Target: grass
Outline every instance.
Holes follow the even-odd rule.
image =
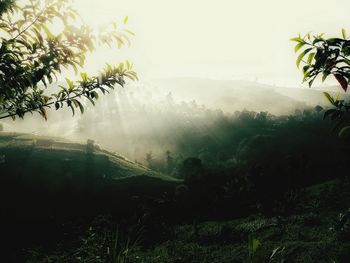
[[[305,188],[295,201],[293,213],[266,215],[258,214],[226,221],[200,221],[199,217],[195,224],[175,222],[180,214],[164,212],[172,210],[175,189],[182,181],[154,172],[141,165],[133,163],[118,155],[98,149],[89,152],[86,145],[22,134],[10,134],[0,133],[0,155],[5,155],[5,162],[0,164],[2,182],[0,189],[2,219],[12,240],[4,240],[26,249],[25,261],[4,261],[6,262],[51,263],[55,262],[66,263],[88,262],[105,263],[211,263],[257,262],[344,263],[350,262],[350,218],[342,216],[349,207],[350,199],[349,183],[345,180],[334,180]],[[60,231],[67,228],[59,226],[54,237],[52,226],[48,226],[48,231],[39,241],[49,237],[52,242],[49,246],[29,243],[42,234],[37,231],[30,222],[55,222],[59,224],[73,220],[78,227],[69,228],[68,233],[72,237],[68,242]],[[87,224],[90,217],[111,212],[113,219]],[[132,226],[142,227],[142,233],[130,230]],[[14,217],[20,224],[10,227]],[[28,227],[20,228],[21,222],[29,222]],[[120,215],[127,216],[127,223],[121,223],[123,219]],[[179,206],[175,212],[182,213],[184,208]],[[28,243],[19,244],[22,239],[28,239]],[[175,224],[166,224],[170,220],[174,219]],[[81,218],[85,220],[83,225],[78,222]],[[44,229],[38,224],[37,229]]]

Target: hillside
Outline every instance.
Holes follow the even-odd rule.
[[[254,215],[229,221],[209,221],[200,223],[196,225],[182,225],[175,228],[173,238],[160,244],[154,248],[136,251],[132,256],[130,262],[136,263],[138,258],[143,258],[145,263],[178,262],[192,262],[205,263],[209,262],[226,263],[261,263],[266,262],[271,263],[292,262],[308,263],[312,262],[327,263],[333,262],[348,263],[350,258],[350,212],[346,205],[349,200],[349,184],[342,184],[336,180],[312,186],[304,189],[293,203],[294,214],[273,216]]]
[[[120,247],[115,248],[116,253],[125,253],[126,262],[135,263],[186,263],[190,262],[197,263],[261,263],[265,262],[272,263],[289,262],[309,263],[313,262],[324,263],[348,263],[350,258],[350,211],[347,205],[350,200],[349,191],[349,182],[344,182],[337,180],[333,180],[308,187],[296,193],[295,197],[283,205],[289,208],[287,213],[270,215],[255,214],[231,220],[220,221],[214,220],[189,223],[172,225],[159,222],[156,215],[151,216],[152,220],[149,220],[140,233],[135,229],[130,232],[127,240],[120,234],[116,236],[121,243]],[[32,261],[46,263],[56,260],[60,262],[75,262],[70,255],[75,255],[89,262],[93,262],[97,255],[102,260],[96,262],[111,262],[103,250],[114,244],[114,239],[103,239],[107,232],[114,228],[108,217],[99,217],[92,225],[76,246],[63,248],[55,244],[51,251],[39,248],[29,254]]]
[[[321,90],[302,88],[291,88],[281,87],[248,81],[238,80],[218,80],[194,78],[175,78],[173,79],[157,79],[151,83],[160,91],[172,93],[175,99],[194,100],[198,103],[211,108],[219,108],[226,112],[232,112],[244,109],[255,111],[267,111],[273,114],[278,115],[291,114],[297,109],[301,110],[307,107],[313,107],[318,104],[324,105],[325,101]]]
[[[35,136],[26,134],[8,133],[0,133],[0,139],[1,199],[3,204],[1,213],[9,220],[13,217],[22,220],[27,218],[68,217],[86,213],[93,214],[97,211],[105,209],[113,213],[124,206],[123,201],[127,202],[133,196],[141,195],[161,196],[164,191],[169,191],[175,187],[179,181],[153,171],[139,164],[134,163],[119,155],[104,150],[90,142],[86,144],[79,144],[58,138]],[[61,212],[65,211],[64,216]]]
[[[25,176],[39,173],[48,176],[64,176],[74,171],[78,174],[85,172],[87,167],[91,168],[89,174],[96,177],[118,179],[133,176],[150,176],[155,177],[161,180],[174,180],[169,177],[155,172],[142,165],[130,161],[121,155],[103,150],[98,145],[75,143],[61,138],[37,136],[28,134],[4,133],[0,133],[0,152],[2,156],[1,170],[3,174],[12,173],[18,176]],[[56,167],[65,167],[63,173],[57,172]]]

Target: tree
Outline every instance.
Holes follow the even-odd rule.
[[[320,75],[323,83],[329,76],[333,76],[345,93],[347,92],[350,80],[350,40],[347,36],[346,31],[342,29],[342,38],[324,38],[323,34],[315,35],[308,34],[303,37],[299,36],[291,39],[297,43],[294,51],[299,53],[296,62],[298,68],[302,65],[302,70],[304,77],[302,82],[308,82],[310,88],[318,76]],[[338,120],[335,129],[339,129],[339,135],[341,136],[350,131],[350,101],[341,97],[339,92],[336,97],[332,96],[327,92],[323,93],[332,106],[332,108],[325,111],[324,118],[330,117],[333,120]]]
[[[128,22],[128,16],[124,20],[124,25],[120,26],[114,23],[102,31],[95,33],[80,21],[77,11],[73,9],[69,0],[25,0],[21,1],[11,0],[0,0],[0,119],[11,117],[15,120],[16,116],[23,118],[27,112],[37,112],[47,119],[47,109],[54,106],[56,110],[66,107],[70,107],[74,115],[75,109],[79,109],[83,114],[84,110],[82,100],[88,100],[94,105],[100,93],[104,94],[117,85],[121,86],[125,84],[126,79],[137,80],[137,75],[132,69],[132,65],[127,61],[115,66],[108,65],[95,76],[89,76],[83,72],[79,72],[84,66],[87,53],[93,51],[96,46],[117,44],[119,48],[131,42],[129,38],[134,33],[122,27]],[[66,77],[66,85],[59,86],[60,90],[53,94],[47,94],[49,85],[58,80],[63,68],[72,69],[82,79],[74,82]],[[62,25],[62,31],[54,34],[52,28],[53,23]]]

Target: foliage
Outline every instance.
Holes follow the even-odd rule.
[[[93,207],[108,203],[110,211],[116,209],[118,216],[125,215],[127,221],[116,219],[115,224],[104,227],[105,223],[100,219],[97,227],[88,223],[91,228],[76,242],[66,241],[67,237],[58,237],[48,232],[48,239],[55,244],[62,239],[66,246],[57,246],[57,250],[39,249],[30,262],[55,262],[108,262],[108,247],[112,248],[117,243],[121,244],[111,258],[124,260],[125,251],[129,240],[136,240],[125,231],[125,225],[135,222],[143,228],[143,241],[137,249],[130,243],[128,255],[129,263],[167,262],[171,263],[188,262],[249,262],[249,253],[246,240],[251,236],[261,243],[251,258],[253,262],[319,262],[330,263],[332,258],[337,262],[348,262],[349,257],[348,226],[348,212],[341,214],[335,222],[330,220],[344,210],[344,206],[348,207],[349,199],[349,183],[341,187],[336,180],[305,189],[305,193],[297,202],[303,205],[295,214],[279,217],[259,215],[244,217],[244,210],[237,206],[237,201],[242,202],[246,199],[252,200],[261,199],[253,190],[249,198],[241,193],[234,195],[237,191],[235,187],[244,185],[245,180],[233,182],[233,186],[222,184],[221,170],[214,170],[210,177],[206,175],[200,183],[200,187],[205,186],[208,191],[191,190],[184,203],[177,204],[177,200],[166,202],[166,197],[152,198],[155,190],[166,189],[158,184],[147,192],[143,192],[146,184],[139,179],[128,184],[122,195],[107,195],[107,199],[101,198],[109,188],[104,190],[100,188],[97,195],[88,192],[87,208],[93,214]],[[32,200],[33,193],[26,191],[18,203],[28,201],[24,206],[33,209],[33,203],[39,202],[44,194],[49,199],[49,193],[59,199],[59,201],[49,201],[49,205],[56,204],[54,209],[58,211],[57,203],[71,203],[77,198],[70,195],[68,199],[62,199],[67,193],[62,194],[51,191],[43,191],[44,182],[34,181],[32,185],[39,185],[37,199]],[[39,236],[43,228],[42,224],[29,223],[30,227],[26,226],[8,227],[9,233],[17,245],[21,236],[26,237],[30,240]],[[279,168],[277,174],[272,177],[267,176],[268,169],[264,175],[267,181],[261,188],[261,194],[274,194],[282,180],[286,179],[284,172]],[[182,218],[188,214],[198,221],[196,234],[192,234],[193,226],[186,221],[184,226]],[[174,235],[167,235],[165,240],[159,233],[166,229],[172,232],[174,220],[175,224]],[[313,200],[318,200],[319,206],[310,217],[310,205]],[[327,203],[334,203],[334,197],[342,202],[343,207],[329,207]],[[231,169],[232,174],[224,173],[230,181],[241,176]],[[326,195],[324,189],[338,192],[337,197]],[[231,219],[221,217],[221,211],[226,209]],[[124,213],[125,206],[139,215]],[[211,191],[221,186],[224,193]],[[279,177],[283,179],[276,184],[272,180]],[[74,212],[80,208],[79,204],[73,205]],[[140,189],[134,191],[137,181],[140,185]],[[54,216],[57,224],[61,225],[58,216]],[[73,230],[71,234],[75,238],[79,235]],[[66,209],[63,214],[67,215],[72,210]],[[28,241],[27,246],[31,246],[36,243]],[[198,209],[202,204],[207,211]],[[19,211],[23,215],[26,210],[13,209]],[[121,188],[112,191],[120,194]],[[20,184],[17,191],[24,191]],[[48,206],[44,205],[43,212],[47,211]],[[119,231],[116,231],[115,225],[120,225]],[[11,187],[10,192],[17,197],[17,192],[13,193]],[[32,187],[28,184],[24,184],[27,189]],[[335,226],[334,230],[330,230],[329,226]],[[79,217],[77,224],[82,225]],[[237,213],[232,218],[233,210]],[[328,202],[322,201],[326,197]],[[12,262],[26,262],[19,260]],[[18,156],[18,147],[15,151]],[[211,220],[203,223],[202,220]],[[24,248],[18,244],[19,249]],[[135,201],[140,204],[135,206]],[[10,220],[13,224],[17,221]],[[204,165],[203,169],[209,169]]]
[[[84,66],[87,53],[93,51],[97,45],[111,45],[115,43],[120,47],[131,42],[128,37],[134,33],[115,24],[102,31],[94,34],[91,28],[85,25],[78,19],[79,15],[71,6],[70,0],[54,0],[50,1],[32,0],[21,1],[7,0],[0,3],[0,29],[1,33],[0,42],[0,119],[17,116],[23,118],[27,112],[37,112],[47,120],[47,109],[53,106],[57,110],[65,106],[70,107],[73,113],[78,109],[84,113],[83,97],[94,105],[99,96],[99,92],[105,93],[116,85],[124,86],[126,78],[134,80],[138,78],[129,62],[123,62],[116,66],[107,65],[98,76],[88,76],[85,72],[80,73],[81,81],[74,82],[66,78],[67,85],[61,86],[59,92],[49,95],[46,88],[56,80],[57,81],[64,68],[73,70],[79,75],[79,69]],[[56,34],[52,29],[53,25],[60,25],[63,29]],[[127,23],[127,18],[123,21]]]
[[[342,38],[325,38],[322,34],[316,35],[312,35],[309,33],[303,37],[299,36],[291,39],[297,43],[295,47],[295,52],[299,52],[296,63],[299,68],[302,64],[302,71],[304,76],[303,81],[308,83],[309,87],[311,87],[318,76],[322,76],[322,82],[326,80],[329,76],[334,76],[345,93],[349,87],[350,75],[350,41],[344,29],[342,29]],[[337,120],[336,129],[339,129],[339,135],[342,136],[350,131],[350,102],[348,99],[340,98],[340,95],[333,97],[327,92],[324,92],[325,97],[333,107],[325,112],[324,117],[325,118],[329,116],[333,120]]]
[[[284,263],[285,261],[284,259],[280,260],[277,258],[282,255],[285,249],[285,247],[278,246],[280,247],[275,248],[272,252],[269,258],[269,263],[275,262]]]
[[[340,213],[334,221],[333,225],[331,228],[336,234],[337,238],[341,241],[344,241],[349,242],[350,240],[350,209],[347,209],[344,213]]]
[[[42,257],[42,252],[37,250],[29,251],[30,257],[31,259],[27,261],[28,263],[33,262],[38,263],[65,262],[63,263],[78,262],[111,263],[125,263],[130,262],[130,253],[133,253],[139,245],[141,236],[141,232],[136,230],[133,228],[121,230],[120,226],[114,226],[108,217],[104,216],[100,216],[95,219],[95,221],[78,240],[78,246],[70,249],[64,252],[54,253],[45,257]]]
[[[248,248],[249,262],[252,263],[254,262],[254,257],[257,251],[261,245],[261,243],[258,239],[254,238],[251,236],[249,236],[248,244]]]
[[[109,147],[125,153],[131,160],[138,160],[153,169],[184,180],[188,188],[179,190],[178,200],[184,210],[182,214],[201,215],[208,217],[226,217],[239,216],[252,211],[252,207],[258,208],[260,212],[279,212],[292,213],[300,196],[299,188],[308,185],[336,177],[347,176],[343,171],[348,166],[349,158],[347,145],[336,136],[329,134],[333,123],[329,120],[322,121],[323,108],[319,106],[304,109],[287,116],[276,116],[266,112],[257,112],[245,110],[232,113],[226,113],[201,107],[193,103],[161,103],[161,107],[145,109],[143,100],[134,100],[132,107],[128,107],[127,102],[120,99],[121,107],[117,107],[118,103],[103,104],[110,110],[107,118],[114,121],[106,123],[98,117],[100,108],[95,110],[93,115],[84,115],[78,124],[83,128],[76,135],[96,138],[103,147]],[[129,120],[127,127],[123,129],[112,124],[121,122]],[[124,113],[119,110],[124,107],[128,109]],[[89,123],[95,123],[96,126],[89,128]],[[109,131],[102,136],[98,136],[105,130]],[[172,154],[169,162],[169,150]],[[122,138],[116,141],[115,137]]]

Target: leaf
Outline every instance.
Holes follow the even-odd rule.
[[[52,39],[54,36],[45,24],[41,24],[41,26],[44,30],[48,39]]]
[[[261,245],[261,242],[257,239],[250,237],[249,238],[248,247],[249,253],[250,255],[254,255],[257,250]]]
[[[129,71],[132,67],[131,63],[127,60],[125,62],[127,66],[127,68]]]
[[[82,80],[86,82],[87,80],[87,73],[83,72],[82,71],[81,76]]]
[[[339,100],[341,95],[340,92],[337,92],[336,95],[335,100],[338,101]]]
[[[127,24],[129,17],[127,15],[124,19],[124,24]]]
[[[277,254],[282,252],[285,248],[286,247],[277,247],[276,250],[275,248],[271,254],[270,259],[273,259],[276,254],[277,256]]]
[[[346,92],[348,87],[348,82],[345,77],[344,77],[340,74],[334,74],[335,77],[338,82],[341,86],[344,91]]]
[[[307,63],[311,64],[311,63],[314,58],[316,53],[314,52],[313,52],[309,54],[307,61]]]
[[[70,109],[71,108],[73,116],[75,115],[75,113],[74,106],[71,104],[69,104]]]
[[[294,53],[298,52],[299,49],[300,51],[300,47],[301,48],[306,44],[302,42],[298,43],[295,47],[294,51],[296,52]]]
[[[261,242],[259,240],[255,239],[254,240],[253,238],[252,243],[253,252],[257,252],[255,251],[261,246]]]
[[[346,33],[346,31],[343,27],[342,31],[342,35],[345,40],[347,38]]]
[[[43,78],[45,74],[45,70],[44,69],[40,69],[34,73],[35,81],[38,82],[43,79]]]
[[[314,45],[320,42],[326,41],[324,39],[320,37],[316,37],[312,43]]]
[[[15,41],[21,44],[27,48],[28,50],[32,50],[33,49],[31,44],[25,41],[23,41],[19,39]]]
[[[34,27],[31,31],[35,33],[36,36],[38,41],[40,44],[41,45],[43,45],[44,40],[43,37],[39,31]]]
[[[296,42],[302,43],[305,41],[300,37],[296,37],[289,40]]]
[[[96,91],[92,91],[91,94],[91,98],[95,98],[97,100],[99,97],[98,93]]]
[[[84,111],[84,108],[80,101],[79,101],[75,99],[73,100],[72,100],[75,106],[75,107],[79,107],[80,110],[83,115]]]
[[[95,105],[95,103],[92,98],[88,97],[86,98],[91,102],[94,107]]]
[[[323,92],[324,95],[329,102],[333,105],[335,104],[334,100],[330,95],[329,93],[325,92]]]
[[[350,126],[345,126],[347,127],[344,127],[340,130],[339,135],[339,137],[344,137],[342,136],[348,135],[348,134],[350,131]]]
[[[68,85],[69,89],[73,89],[74,88],[74,84],[70,79],[66,78],[65,79]]]
[[[135,36],[135,33],[127,29],[125,29],[121,30],[133,36]]]
[[[297,59],[296,64],[299,69],[299,67],[301,62],[304,56],[314,48],[309,48],[307,49],[300,53],[300,54]]]

